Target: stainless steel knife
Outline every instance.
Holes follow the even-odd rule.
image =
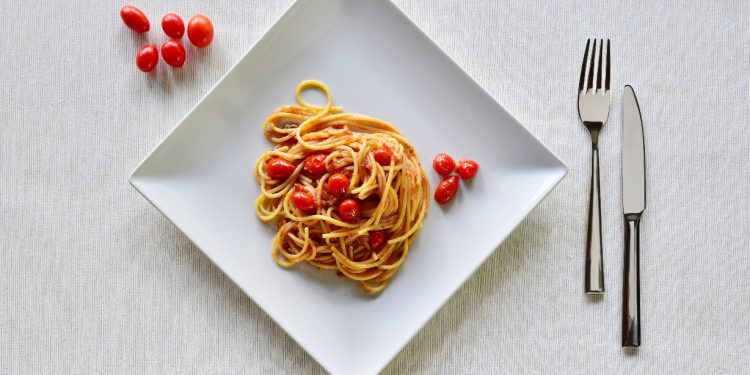
[[[645,169],[645,148],[641,113],[637,99],[632,87],[626,84],[623,96],[623,128],[622,151],[622,200],[625,223],[624,250],[623,297],[622,326],[622,348],[635,348],[640,347],[641,339],[639,256],[639,223],[646,204]]]

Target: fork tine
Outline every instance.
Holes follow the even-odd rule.
[[[587,62],[588,50],[589,52],[590,39],[588,39],[587,42],[585,49],[582,65],[580,78],[579,83],[579,93],[583,92],[585,80],[585,75]]]
[[[610,80],[611,76],[610,71],[610,41],[608,38],[607,42],[607,46],[606,65],[606,74],[605,87],[605,91],[609,91],[610,89]]]
[[[602,57],[604,49],[604,45],[603,40],[600,40],[600,44],[598,60],[597,74],[596,85],[596,89],[597,91],[601,89],[602,87]]]
[[[588,79],[587,90],[591,90],[593,86],[594,67],[595,63],[596,51],[596,39],[594,39],[594,40],[591,57],[591,62],[589,66],[589,74]]]

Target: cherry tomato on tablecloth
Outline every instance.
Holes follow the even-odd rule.
[[[174,13],[167,13],[162,19],[161,25],[163,30],[168,37],[175,39],[180,39],[184,34],[185,30],[185,26],[183,21],[181,17]]]
[[[143,47],[138,53],[136,57],[136,64],[139,69],[144,72],[149,72],[153,70],[157,66],[158,62],[159,55],[157,47],[152,44],[150,44]]]
[[[187,26],[187,32],[190,42],[197,47],[201,48],[206,47],[211,43],[214,33],[214,28],[210,20],[205,15],[197,14],[190,19]]]
[[[170,40],[161,45],[161,53],[163,58],[170,66],[178,68],[182,67],[184,65],[186,58],[186,53],[185,49],[179,41],[175,40]]]
[[[122,7],[120,11],[120,15],[123,21],[127,27],[137,32],[147,32],[150,28],[150,24],[148,19],[144,13],[139,9],[131,5],[127,5]]]

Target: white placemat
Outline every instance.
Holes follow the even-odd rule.
[[[750,140],[750,53],[750,2],[569,2],[546,5],[499,1],[398,2],[399,6],[570,167],[570,174],[390,364],[384,373],[750,373]],[[0,118],[0,373],[323,373],[322,368],[303,351],[174,227],[127,185],[126,176],[281,14],[291,1],[224,1],[138,3],[151,18],[152,30],[145,39],[124,28],[118,16],[120,2],[3,2],[0,7],[6,25],[0,37],[2,52]],[[648,207],[642,222],[642,286],[643,348],[635,355],[619,348],[622,255],[620,185],[621,86],[633,84],[643,109],[647,153]],[[602,197],[607,295],[601,300],[588,299],[581,291],[590,160],[588,135],[577,119],[575,86],[587,37],[612,38],[615,96],[611,119],[601,136]],[[214,44],[205,51],[190,50],[183,70],[168,69],[162,61],[156,74],[146,75],[134,68],[135,53],[147,40],[159,44],[165,40],[159,26],[160,17],[171,10],[187,17],[201,11],[213,20],[217,30]]]

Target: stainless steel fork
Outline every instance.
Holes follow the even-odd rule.
[[[592,168],[589,203],[585,271],[584,285],[586,294],[603,294],[605,290],[604,281],[601,224],[600,189],[598,140],[601,129],[607,123],[610,107],[611,98],[610,89],[610,42],[608,38],[606,49],[606,76],[603,89],[602,58],[604,51],[604,40],[600,40],[600,45],[597,55],[597,41],[594,40],[590,56],[590,64],[588,64],[588,76],[586,81],[587,63],[591,38],[587,42],[582,64],[579,84],[578,109],[580,120],[590,133],[592,145]],[[594,87],[594,72],[596,64],[596,86]],[[598,55],[598,64],[595,62]]]

